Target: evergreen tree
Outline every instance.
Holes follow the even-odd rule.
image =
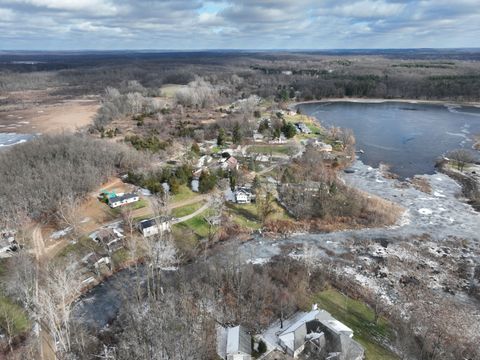
[[[220,128],[218,132],[217,141],[217,145],[219,146],[223,146],[225,143],[226,139],[226,135],[224,129]]]
[[[197,143],[193,143],[191,147],[191,151],[197,155],[200,155],[200,148],[198,144]]]
[[[241,143],[242,139],[242,135],[239,123],[237,122],[236,122],[234,127],[232,136],[232,140],[234,144],[238,144]]]
[[[215,187],[217,180],[217,178],[215,174],[204,171],[203,171],[200,176],[199,181],[199,191],[202,193],[206,193],[213,189]]]

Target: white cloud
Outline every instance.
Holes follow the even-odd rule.
[[[14,20],[15,16],[15,14],[12,10],[8,9],[0,8],[0,19],[3,21],[8,22]]]
[[[92,44],[96,46],[109,46],[117,48],[271,48],[330,48],[456,46],[474,47],[480,45],[480,16],[478,12],[478,0],[375,0],[210,0],[206,1],[198,0],[0,0],[0,46],[4,48],[32,47],[77,48],[91,48]]]
[[[105,16],[111,16],[119,13],[120,7],[112,1],[106,0],[6,0],[5,3],[23,5],[30,5],[39,8],[43,8],[52,10],[69,11],[74,13],[77,12],[83,12],[91,14],[95,14]]]
[[[331,12],[333,14],[339,16],[343,16],[355,18],[382,18],[389,17],[397,15],[404,10],[407,4],[393,3],[387,3],[383,1],[378,1],[365,0],[334,7]]]

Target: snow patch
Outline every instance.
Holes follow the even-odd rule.
[[[426,208],[422,208],[418,210],[419,213],[423,215],[430,215],[434,212],[430,209]]]

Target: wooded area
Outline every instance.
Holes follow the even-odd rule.
[[[84,195],[98,186],[109,177],[119,172],[125,172],[132,169],[141,164],[143,157],[126,145],[109,143],[104,142],[79,135],[60,135],[56,136],[43,136],[27,143],[16,146],[9,150],[0,152],[0,218],[4,223],[17,222],[21,219],[30,218],[39,219],[53,215],[62,201],[72,201],[76,198]]]
[[[451,54],[439,52],[433,61],[419,52],[400,52],[388,54],[374,53],[357,55],[346,54],[284,53],[213,52],[176,54],[161,53],[111,56],[96,56],[92,54],[80,54],[69,56],[68,61],[64,56],[52,54],[40,56],[45,62],[32,65],[13,65],[7,61],[0,64],[0,91],[11,91],[52,88],[52,95],[75,96],[102,93],[107,86],[118,88],[122,93],[126,93],[131,81],[135,80],[152,95],[164,84],[187,84],[199,77],[210,83],[225,96],[247,97],[252,93],[267,98],[309,100],[333,97],[351,97],[458,100],[470,101],[479,100],[480,68],[479,62],[469,61],[471,54],[458,54],[452,59]]]

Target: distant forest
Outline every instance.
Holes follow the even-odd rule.
[[[143,52],[39,53],[0,53],[0,93],[9,91],[53,88],[52,94],[67,97],[102,94],[106,87],[122,88],[129,81],[136,80],[153,94],[164,84],[187,84],[199,77],[215,86],[225,89],[224,94],[233,98],[244,97],[254,94],[267,98],[273,97],[277,100],[311,100],[336,97],[396,98],[469,101],[480,101],[480,50],[388,50],[370,51],[353,50],[349,51],[303,52],[248,52],[232,51],[147,53]]]

